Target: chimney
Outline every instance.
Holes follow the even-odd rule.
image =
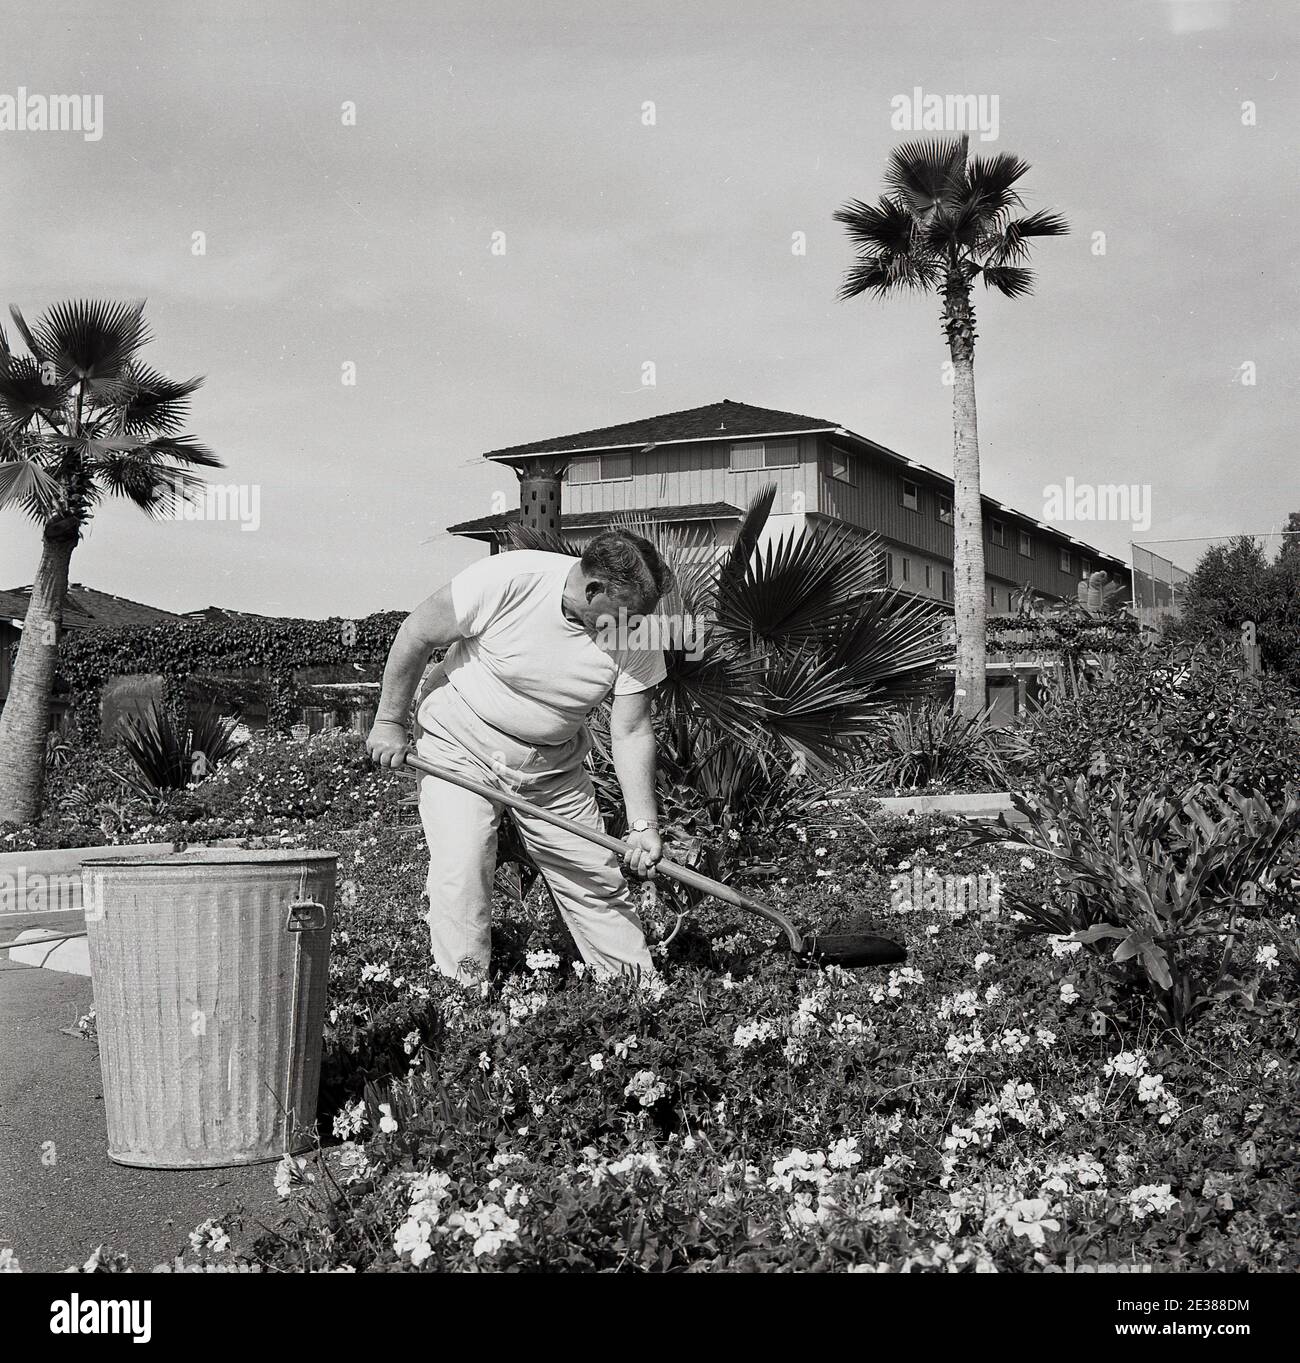
[[[559,538],[561,533],[562,495],[562,476],[569,461],[559,457],[548,457],[529,461],[516,467],[520,485],[520,526],[554,538]]]

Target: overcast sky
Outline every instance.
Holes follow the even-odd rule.
[[[997,138],[976,145],[1026,158],[1028,206],[1062,211],[1074,233],[1037,246],[1038,293],[1018,302],[980,295],[976,369],[985,492],[1041,516],[1046,485],[1064,480],[1151,485],[1151,539],[1269,530],[1300,505],[1296,431],[1297,6],[1224,0],[1027,3],[721,0],[351,3],[1,2],[0,92],[102,95],[102,135],[0,130],[0,301],[32,313],[69,296],[145,297],[156,340],[145,356],[174,375],[206,374],[191,428],[227,461],[222,480],[260,487],[260,525],[150,523],[133,508],[104,509],[73,558],[73,580],[175,610],[210,605],[313,616],[410,607],[485,549],[445,534],[445,526],[517,500],[512,474],[477,459],[484,450],[730,398],[835,420],[906,455],[951,472],[951,396],[935,299],[834,300],[851,251],[831,212],[846,199],[877,197],[889,148],[909,135],[891,126],[891,99],[912,92],[998,96]],[[0,588],[31,582],[40,543],[34,526],[0,512]],[[1128,559],[1127,525],[1072,526],[1079,536]]]

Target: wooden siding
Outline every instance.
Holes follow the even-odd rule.
[[[563,513],[600,512],[612,513],[661,506],[682,506],[726,502],[743,510],[761,488],[774,481],[779,488],[773,512],[784,513],[812,510],[816,496],[817,436],[799,436],[799,463],[793,467],[732,473],[729,467],[731,442],[685,444],[660,447],[647,454],[632,453],[632,478],[619,481],[565,484],[563,492]]]
[[[850,455],[856,474],[856,486],[831,478],[825,458],[819,467],[817,511],[872,531],[891,543],[896,554],[911,549],[951,565],[953,552],[953,528],[938,518],[938,498],[950,495],[948,489],[923,471],[900,468],[884,457],[852,451],[834,441],[825,440],[827,456],[832,445]],[[1001,511],[985,503],[984,514],[986,580],[1019,587],[1029,580],[1037,592],[1056,597],[1074,598],[1079,580],[1082,549],[1013,513]],[[902,481],[906,478],[918,486],[918,509],[912,512],[902,504]],[[1000,520],[1005,527],[1006,543],[1002,547],[991,542],[991,521]],[[1031,535],[1032,556],[1019,554],[1019,531],[1023,528]],[[1058,555],[1063,546],[1072,553],[1071,572],[1061,572]],[[1115,565],[1105,564],[1105,569],[1115,575]],[[1096,559],[1089,555],[1093,570],[1098,566]]]

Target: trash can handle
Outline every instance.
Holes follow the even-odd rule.
[[[300,899],[290,903],[286,925],[286,930],[292,932],[322,929],[326,923],[326,909],[324,904],[314,900]]]

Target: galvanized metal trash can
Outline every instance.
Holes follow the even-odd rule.
[[[132,855],[81,863],[110,1159],[124,1165],[152,1168],[208,1168],[264,1162],[309,1145],[315,1121],[327,992],[337,853],[286,849],[199,848],[170,854]]]

